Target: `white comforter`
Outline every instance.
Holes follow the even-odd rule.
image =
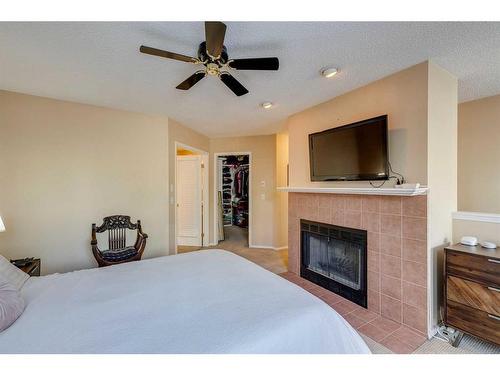
[[[220,250],[207,250],[185,254],[158,258],[98,269],[84,270],[29,279],[22,290],[27,304],[25,312],[12,326],[0,334],[0,353],[369,353],[367,346],[354,329],[339,315],[319,299],[284,279],[234,254]]]

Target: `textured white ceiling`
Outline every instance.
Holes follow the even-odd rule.
[[[210,136],[263,134],[273,132],[287,116],[415,64],[430,59],[459,78],[459,101],[465,101],[500,93],[500,23],[435,23],[289,22],[227,22],[226,44],[230,58],[278,56],[280,60],[280,70],[276,72],[254,71],[237,71],[233,75],[250,90],[249,94],[238,98],[214,77],[207,77],[189,91],[177,91],[174,87],[194,72],[196,67],[189,64],[142,54],[137,51],[141,44],[195,56],[198,45],[204,38],[204,22],[37,23],[4,23],[0,24],[0,88],[25,93],[151,114],[166,115]],[[320,77],[318,70],[327,65],[337,66],[342,72],[330,81]],[[274,101],[277,107],[266,111],[258,106],[263,101]]]

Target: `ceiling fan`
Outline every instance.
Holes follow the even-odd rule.
[[[238,96],[246,95],[249,91],[237,80],[230,73],[230,69],[241,70],[279,70],[279,61],[277,57],[257,58],[235,59],[229,59],[226,47],[223,45],[226,29],[226,25],[221,22],[205,22],[205,41],[199,45],[197,57],[192,57],[167,51],[145,46],[140,46],[140,52],[147,54],[163,57],[185,62],[191,63],[202,66],[202,68],[182,82],[176,88],[182,90],[188,90],[207,75],[216,76],[231,90]]]

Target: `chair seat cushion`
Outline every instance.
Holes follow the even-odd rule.
[[[129,259],[137,255],[138,253],[134,246],[132,246],[120,249],[108,250],[102,252],[101,255],[103,259],[109,262],[117,262]]]

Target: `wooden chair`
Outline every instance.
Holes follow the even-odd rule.
[[[92,251],[100,267],[132,261],[140,260],[144,251],[146,244],[147,234],[142,232],[140,220],[135,224],[131,223],[130,216],[116,215],[105,217],[101,226],[97,227],[95,223],[92,226],[92,239],[91,241]],[[109,246],[108,250],[100,250],[98,246],[96,234],[105,232],[108,231],[108,242]],[[126,234],[127,230],[137,230],[137,237],[134,246],[126,246]]]

